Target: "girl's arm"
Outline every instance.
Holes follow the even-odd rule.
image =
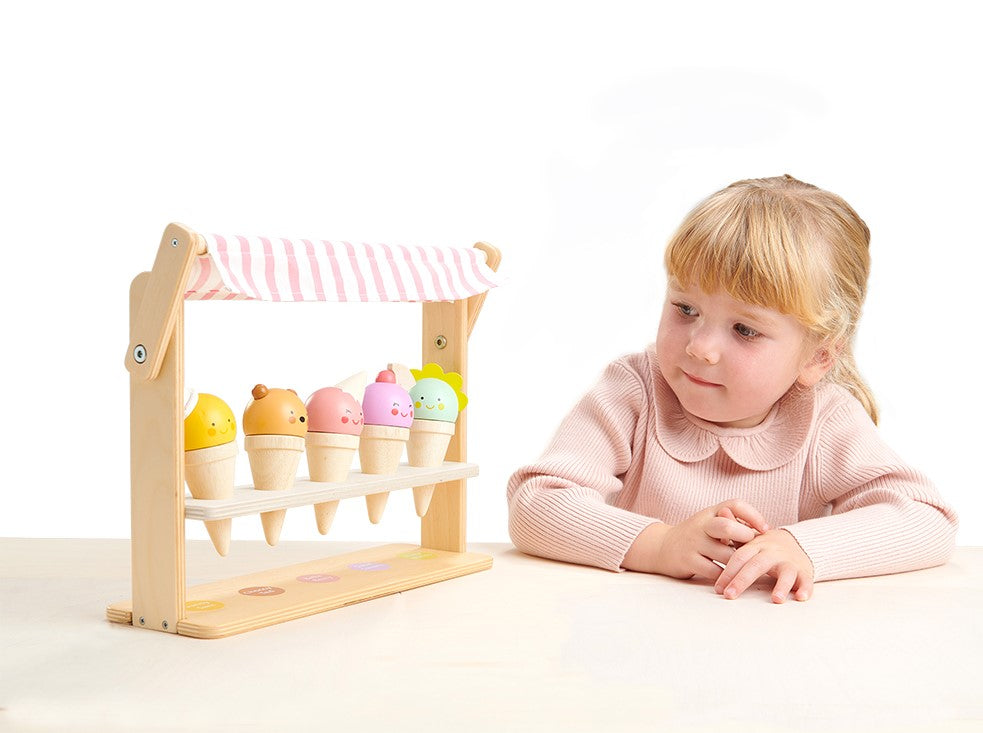
[[[924,475],[905,464],[885,445],[860,404],[851,398],[834,408],[820,426],[804,479],[805,492],[800,512],[803,521],[785,528],[796,540],[812,561],[816,581],[900,572],[939,565],[947,561],[953,549],[957,524],[956,514],[942,499],[933,485]],[[830,516],[821,516],[827,506]]]
[[[636,436],[644,436],[648,418],[647,398],[639,375],[625,359],[610,364],[598,384],[578,403],[562,422],[554,438],[540,460],[515,472],[508,483],[509,525],[510,535],[516,547],[525,553],[618,571],[627,552],[641,532],[657,520],[615,507],[611,503],[623,487],[621,478],[632,466]]]

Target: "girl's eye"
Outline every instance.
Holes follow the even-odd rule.
[[[757,331],[743,324],[739,323],[734,326],[735,333],[736,331],[740,337],[748,340],[752,340],[760,335]]]
[[[680,302],[676,302],[672,304],[678,311],[681,315],[689,317],[696,315],[696,310],[691,306],[685,303]]]

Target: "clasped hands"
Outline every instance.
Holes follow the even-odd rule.
[[[790,596],[799,601],[809,600],[813,589],[813,567],[811,561],[790,533],[784,530],[769,528],[764,518],[752,505],[740,500],[730,500],[700,511],[677,525],[654,524],[645,530],[626,555],[624,567],[680,578],[704,577],[714,582],[714,591],[729,599],[736,598],[761,577],[768,576],[776,579],[771,598],[774,603],[782,603]]]

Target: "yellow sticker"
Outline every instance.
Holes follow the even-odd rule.
[[[224,608],[224,604],[220,602],[208,600],[192,600],[186,602],[186,611],[191,612],[200,612],[215,611]]]
[[[436,553],[420,549],[406,552],[399,555],[400,558],[414,560],[430,560],[435,559],[439,556]]]

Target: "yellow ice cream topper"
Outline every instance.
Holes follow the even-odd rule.
[[[455,422],[459,412],[465,408],[469,400],[463,392],[463,377],[455,372],[444,372],[440,364],[428,363],[420,370],[414,369],[410,370],[417,383],[409,391],[413,403],[415,419],[436,420],[447,422]]]
[[[185,419],[184,423],[185,441],[185,450],[194,450],[222,445],[234,441],[236,436],[236,422],[234,414],[229,405],[215,395],[204,393],[197,393],[191,390],[185,405]]]

